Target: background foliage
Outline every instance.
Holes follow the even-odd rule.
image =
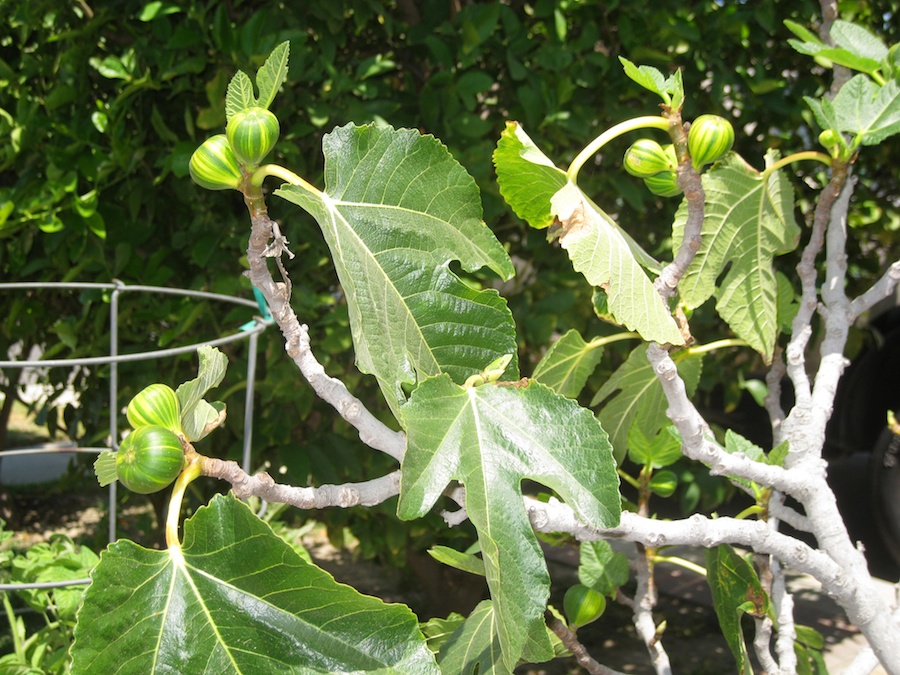
[[[588,294],[562,252],[543,243],[543,234],[526,227],[504,208],[488,159],[506,120],[518,120],[537,134],[557,164],[565,166],[586,138],[629,116],[655,113],[623,74],[618,55],[668,71],[684,68],[688,118],[711,111],[734,119],[737,151],[761,167],[759,148],[771,145],[787,153],[816,145],[801,96],[821,94],[828,72],[808,74],[786,42],[785,18],[807,26],[817,20],[818,2],[803,0],[786,5],[772,0],[689,3],[661,0],[649,9],[636,3],[557,0],[511,2],[334,0],[326,3],[125,1],[116,3],[0,0],[0,148],[0,279],[9,280],[123,281],[249,295],[249,284],[236,273],[248,233],[245,209],[235,194],[228,212],[220,196],[195,187],[186,176],[192,149],[225,124],[225,85],[238,68],[252,73],[280,41],[291,40],[290,81],[275,104],[283,129],[277,160],[321,187],[321,137],[336,125],[377,121],[419,129],[440,138],[480,184],[488,224],[510,248],[519,275],[501,288],[519,328],[521,371],[528,375],[553,337],[575,327],[587,337],[612,332],[594,314]],[[256,457],[287,468],[290,483],[342,482],[380,474],[389,461],[363,450],[345,424],[320,404],[286,364],[280,338],[272,330],[267,334],[257,397]],[[315,222],[274,201],[271,205],[297,255],[290,263],[295,311],[308,324],[323,365],[365,400],[379,396],[376,385],[353,369],[347,311],[325,244]],[[108,297],[94,292],[55,296],[39,292],[0,297],[0,353],[19,340],[59,357],[106,353]],[[894,234],[900,223],[896,170],[890,162],[870,157],[858,191],[854,229],[851,279],[867,279],[898,254]],[[127,307],[123,341],[135,350],[205,339],[230,330],[246,320],[203,304],[151,296]],[[624,171],[584,168],[582,186],[599,194],[650,252],[663,250],[674,204],[654,197]],[[399,561],[406,555],[407,530],[391,517],[395,503],[379,510],[327,513],[336,537],[350,518],[367,555],[378,553]],[[81,407],[67,409],[61,423],[71,435],[91,439],[105,433],[106,369],[80,373]],[[727,355],[728,363],[705,365],[700,403],[725,410],[737,404],[739,385],[720,385],[723,367],[751,374],[756,364]],[[897,42],[896,2],[841,1],[840,14]],[[138,388],[150,381],[182,381],[193,364],[135,367],[124,380]],[[234,363],[221,390],[232,411],[243,409],[242,367]],[[237,458],[241,423],[234,413],[227,424],[234,440],[213,454]],[[608,377],[628,352],[609,348],[595,381]],[[604,168],[618,167],[629,138],[600,158]],[[432,544],[426,520],[413,525],[418,548]],[[704,323],[695,330],[700,341],[715,338],[719,326]],[[821,181],[814,169],[800,178],[812,187]],[[695,489],[686,506],[715,491]],[[896,139],[874,151],[896,154]],[[58,389],[68,374],[50,372]]]

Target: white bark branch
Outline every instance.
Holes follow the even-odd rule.
[[[235,496],[242,499],[254,496],[269,502],[289,504],[301,509],[321,509],[331,507],[349,508],[355,506],[375,506],[398,494],[400,485],[400,471],[395,471],[379,478],[363,482],[338,485],[324,485],[317,487],[297,487],[276,483],[272,477],[266,472],[250,475],[244,472],[236,462],[208,457],[204,457],[202,461],[203,475],[218,478],[231,483]]]
[[[360,438],[366,445],[389,455],[400,462],[405,452],[406,444],[405,434],[392,430],[371,414],[361,401],[350,393],[341,381],[328,375],[311,350],[307,326],[301,324],[289,303],[290,287],[287,279],[282,283],[276,283],[272,277],[266,262],[271,255],[269,245],[275,233],[275,224],[268,216],[263,201],[248,202],[251,218],[251,233],[247,252],[249,267],[248,275],[253,285],[263,293],[274,319],[281,330],[286,342],[285,350],[319,397],[333,406],[342,417],[358,430]]]
[[[878,281],[869,289],[850,303],[850,315],[849,317],[851,324],[863,313],[871,308],[882,300],[891,296],[894,292],[900,279],[900,260],[893,263]]]

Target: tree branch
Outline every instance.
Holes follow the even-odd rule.
[[[230,482],[236,498],[243,499],[254,496],[269,502],[284,503],[303,509],[321,509],[329,507],[349,508],[355,506],[375,506],[398,494],[400,483],[400,471],[395,471],[379,478],[364,482],[339,485],[324,485],[317,487],[297,487],[276,483],[268,473],[262,472],[251,476],[243,471],[237,462],[204,456],[202,463],[202,474]]]
[[[266,261],[272,252],[268,243],[274,238],[275,224],[268,216],[264,200],[261,196],[245,198],[251,218],[251,232],[247,254],[250,269],[247,274],[252,284],[262,292],[269,306],[270,310],[286,341],[286,352],[295,363],[318,396],[334,407],[342,417],[359,431],[360,438],[366,445],[383,452],[400,462],[405,452],[406,442],[405,435],[386,426],[371,413],[358,398],[352,395],[341,381],[327,375],[311,350],[307,325],[301,325],[289,302],[289,282],[286,277],[284,283],[277,283],[273,280]]]
[[[863,312],[867,311],[880,301],[892,295],[900,281],[900,260],[893,263],[878,281],[864,293],[855,299],[850,304],[850,312],[849,319],[852,325]]]
[[[661,272],[653,284],[665,301],[674,296],[678,285],[700,248],[702,240],[701,234],[704,217],[705,195],[699,173],[694,169],[688,154],[687,145],[687,134],[684,128],[680,112],[669,114],[669,132],[679,160],[677,171],[678,183],[684,194],[688,207],[688,214],[685,224],[682,242],[673,260]]]
[[[548,610],[545,614],[545,620],[548,626],[572,654],[579,665],[592,675],[625,675],[619,671],[604,666],[591,657],[584,646],[577,638],[576,634]]]

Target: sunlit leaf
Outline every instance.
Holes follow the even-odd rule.
[[[556,167],[553,163],[534,143],[518,123],[508,122],[498,142],[493,158],[497,173],[501,194],[517,215],[534,228],[542,229],[550,226],[555,219],[550,203],[552,196],[567,183],[565,172]]]
[[[721,545],[706,551],[707,582],[712,592],[714,607],[724,636],[734,656],[741,675],[753,673],[741,627],[741,617],[745,612],[755,616],[765,616],[768,611],[768,598],[753,567],[728,545]]]
[[[463,283],[449,267],[457,259],[465,270],[473,271],[486,266],[506,280],[515,272],[507,253],[481,219],[481,206],[476,183],[436,139],[407,130],[347,125],[324,136],[326,193],[313,193],[298,186],[284,185],[276,194],[303,207],[317,219],[333,255],[335,267],[348,303],[357,364],[362,371],[376,376],[388,401],[395,409],[406,399],[401,384],[415,384],[420,377],[447,372],[460,384],[499,357],[517,352],[513,319],[502,297],[494,290],[475,290]],[[506,370],[509,377],[517,377],[517,366],[514,359]]]
[[[445,375],[422,382],[401,411],[409,443],[403,463],[398,514],[405,519],[420,517],[430,510],[451,480],[459,480],[465,485],[465,505],[469,518],[477,528],[487,580],[499,619],[498,630],[505,664],[511,668],[523,652],[529,632],[543,624],[543,614],[549,594],[549,577],[538,542],[526,513],[520,485],[526,477],[555,490],[584,521],[603,527],[618,522],[620,507],[617,476],[607,436],[590,411],[535,381],[462,388]]]
[[[290,42],[286,41],[278,45],[272,52],[257,72],[256,85],[259,91],[258,105],[265,108],[269,108],[279,89],[287,78]]]
[[[219,496],[185,523],[183,547],[161,551],[146,549],[124,539],[111,545],[102,555],[79,613],[72,653],[74,674],[158,673],[223,675],[245,673],[354,673],[437,674],[435,659],[427,649],[414,615],[404,605],[389,605],[336,582],[329,574],[302,559],[245,505],[230,496]]]
[[[226,118],[229,119],[235,114],[249,108],[253,107],[257,104],[252,81],[248,75],[242,71],[238,71],[230,81],[227,87],[226,98]]]
[[[574,184],[569,183],[555,194],[551,201],[553,211],[561,223],[559,242],[569,255],[575,270],[583,274],[590,285],[604,288],[608,297],[608,308],[615,320],[625,327],[638,333],[646,340],[677,345],[683,344],[684,340],[669,310],[610,217],[595,206]]]
[[[766,174],[757,171],[735,153],[730,153],[702,177],[706,200],[701,246],[679,286],[683,301],[691,308],[697,307],[716,294],[716,310],[738,336],[744,339],[768,361],[772,358],[778,329],[778,284],[773,263],[774,257],[792,251],[798,243],[800,231],[793,216],[793,191],[787,178],[780,170]],[[677,212],[673,229],[673,246],[675,250],[680,245],[687,216],[687,206],[684,202]],[[768,166],[778,158],[771,150],[765,158]],[[717,284],[724,271],[724,278]]]

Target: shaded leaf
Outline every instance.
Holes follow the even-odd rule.
[[[406,130],[348,125],[337,129],[324,137],[326,193],[316,193],[288,184],[274,193],[304,208],[317,219],[333,255],[334,264],[347,299],[358,368],[376,377],[394,411],[405,399],[401,384],[415,384],[419,378],[446,372],[460,384],[499,357],[516,352],[514,322],[504,300],[493,290],[476,291],[462,282],[448,267],[455,259],[469,272],[487,266],[506,280],[515,273],[507,253],[481,219],[479,192],[473,180],[437,139]],[[515,360],[507,368],[508,377],[518,376]]]
[[[493,603],[488,599],[478,604],[472,612],[441,645],[438,661],[442,673],[446,675],[477,674],[511,675],[512,670],[503,659],[498,633],[498,618]],[[529,635],[523,655],[523,660],[532,663],[545,661],[560,654],[561,649],[558,641],[544,624],[537,624],[534,631]],[[548,640],[554,643],[553,652],[547,652],[544,647]]]
[[[630,566],[627,556],[622,553],[615,552],[607,541],[580,542],[580,563],[578,569],[578,578],[581,583],[607,596],[612,596],[619,587],[623,586],[628,582]]]
[[[665,414],[668,404],[661,386],[646,356],[647,346],[638,346],[597,392],[589,405],[593,407],[605,403],[596,416],[609,435],[614,448],[617,461],[621,462],[626,455],[629,430],[635,423],[646,438],[652,438],[669,422]],[[700,377],[702,364],[702,355],[694,355],[687,351],[681,351],[672,356],[684,381],[689,395],[693,394]]]
[[[734,656],[740,673],[753,673],[740,624],[741,617],[745,612],[757,616],[764,616],[768,611],[768,597],[763,588],[753,567],[729,546],[724,544],[706,551],[707,582],[712,592],[714,607],[724,636]]]
[[[619,520],[618,480],[607,436],[590,412],[535,381],[462,388],[443,375],[421,383],[402,410],[402,420],[407,431],[408,447],[403,461],[398,515],[405,519],[420,517],[430,510],[452,479],[464,482],[467,514],[477,529],[489,588],[500,620],[497,627],[505,664],[512,669],[525,648],[528,634],[543,623],[543,614],[549,594],[549,577],[537,539],[526,514],[520,484],[527,477],[555,490],[583,520],[604,528]]]
[[[485,575],[484,563],[480,558],[472,554],[456,550],[446,546],[437,545],[428,550],[429,555],[436,560],[441,563],[462,571],[481,576]]]
[[[112,544],[102,555],[79,613],[72,653],[73,673],[182,673],[222,675],[232,673],[326,673],[370,672],[403,674],[437,672],[437,666],[420,633],[414,615],[403,605],[389,605],[335,582],[329,574],[302,559],[245,505],[230,496],[218,495],[184,524],[184,547],[160,551],[145,549],[125,539]]]
[[[551,201],[553,211],[562,224],[559,243],[568,253],[575,270],[581,273],[591,285],[603,288],[607,293],[609,311],[619,324],[639,333],[645,340],[680,345],[684,340],[668,308],[633,255],[626,241],[609,216],[594,206],[574,184],[569,183],[554,195]]]
[[[489,600],[481,602],[449,638],[442,644],[438,657],[438,663],[443,675],[457,675],[463,673],[495,674],[499,675],[511,673],[511,669],[504,664],[496,623],[498,619]]]
[[[585,341],[577,330],[571,329],[551,345],[536,367],[533,374],[534,379],[548,386],[558,393],[569,398],[578,398],[588,379],[602,359],[603,349]]]
[[[689,307],[696,308],[716,293],[716,310],[738,336],[744,339],[768,361],[772,359],[778,330],[778,286],[773,263],[774,257],[793,250],[798,243],[800,231],[793,216],[793,191],[787,177],[780,171],[765,174],[757,171],[735,153],[729,153],[702,177],[706,200],[701,246],[678,287],[682,298]],[[683,202],[677,213],[673,227],[673,251],[680,246],[687,217],[687,205]],[[770,165],[777,159],[777,152],[768,151],[765,164]],[[717,281],[724,271],[725,275],[717,288]]]
[[[664,427],[649,439],[639,425],[632,425],[628,432],[627,440],[628,446],[628,456],[631,461],[639,465],[646,465],[658,470],[670,465],[682,458],[681,445],[681,439],[671,424]]]

